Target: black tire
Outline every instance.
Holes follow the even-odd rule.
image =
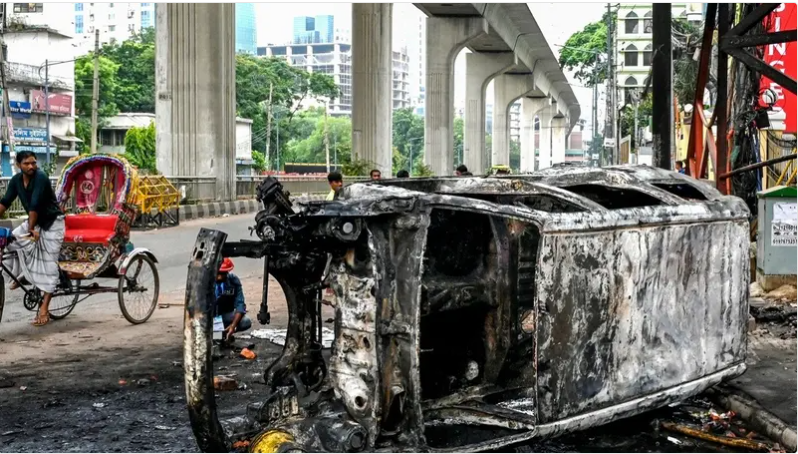
[[[58,296],[54,295],[51,299],[48,312],[51,318],[55,320],[59,320],[64,318],[70,314],[74,309],[79,299],[79,289],[80,281],[70,280],[69,283],[71,287],[69,293],[63,293]],[[62,292],[65,290],[61,288],[56,290],[56,292]]]
[[[126,271],[125,275],[119,277],[118,292],[118,299],[121,312],[128,322],[132,324],[140,324],[145,322],[150,318],[156,307],[159,295],[159,277],[157,269],[152,259],[145,255],[138,255],[133,258]],[[143,299],[139,298],[136,302],[143,303],[139,305],[144,310],[134,310],[133,300],[129,303],[126,302],[126,296],[145,293],[143,292],[131,292],[127,291],[128,277],[132,278],[137,285],[140,285],[138,281],[140,273],[145,267],[152,271],[152,283],[150,284],[153,297],[149,298],[145,295]]]

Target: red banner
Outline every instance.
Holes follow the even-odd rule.
[[[50,114],[63,115],[68,116],[72,114],[72,96],[63,94],[49,93],[49,106],[45,101],[45,96],[43,90],[31,90],[30,99],[31,99],[32,111],[42,113],[46,112],[46,107],[49,107]]]
[[[760,106],[766,106],[772,102],[774,96],[776,102],[772,109],[776,112],[782,112],[786,115],[785,124],[785,132],[796,134],[796,95],[784,89],[778,84],[763,75],[760,84]],[[764,50],[764,61],[774,68],[784,73],[790,77],[796,80],[796,41],[786,43],[768,44]],[[796,3],[784,3],[779,6],[764,20],[768,32],[775,32],[796,29]]]

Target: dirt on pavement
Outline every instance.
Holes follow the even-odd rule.
[[[182,359],[183,289],[161,295],[160,302],[170,306],[156,309],[151,319],[142,325],[131,325],[119,314],[110,318],[105,314],[92,315],[91,311],[80,312],[82,323],[68,325],[55,321],[25,337],[0,331],[0,452],[196,452],[197,448],[190,426],[185,405]],[[222,415],[241,413],[244,402],[253,400],[262,380],[258,376],[282,349],[265,341],[257,341],[255,350],[259,358],[249,362],[236,358],[224,358],[216,367],[230,369],[249,389],[223,394],[217,400]],[[276,282],[270,281],[269,301],[273,327],[284,327],[287,321],[285,299]],[[256,318],[262,286],[261,276],[240,276],[247,296],[249,317]]]

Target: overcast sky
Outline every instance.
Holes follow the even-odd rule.
[[[293,17],[306,15],[311,16],[329,14],[335,16],[335,28],[351,29],[351,3],[256,3],[258,46],[270,44],[284,44],[292,39]],[[570,35],[580,30],[589,23],[600,20],[607,5],[601,3],[528,3],[529,7],[555,55],[559,55],[560,48],[553,44],[564,44]],[[400,48],[405,38],[402,30],[414,29],[420,13],[411,3],[394,3],[394,48]],[[582,113],[581,117],[589,121],[592,98],[591,89],[571,87],[580,102]],[[464,58],[460,57],[456,66],[456,97],[464,97],[465,85]],[[571,84],[580,85],[568,73]]]

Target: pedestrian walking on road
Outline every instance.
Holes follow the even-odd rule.
[[[11,253],[4,263],[16,279],[27,281],[44,293],[43,299],[33,325],[42,326],[50,322],[49,307],[52,296],[59,282],[60,271],[59,264],[59,256],[65,233],[64,215],[59,206],[48,176],[37,167],[37,160],[34,154],[28,151],[22,151],[16,154],[16,162],[21,172],[11,178],[5,195],[0,202],[0,217],[18,197],[29,218],[11,233],[17,240],[7,247],[6,251]],[[10,287],[11,291],[18,287],[15,281]]]

